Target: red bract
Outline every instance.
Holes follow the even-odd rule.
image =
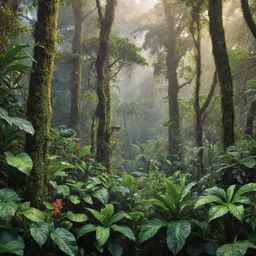
[[[51,204],[55,205],[57,208],[62,209],[63,208],[62,203],[63,200],[61,199],[57,199],[56,201]]]
[[[60,199],[58,199],[52,203],[55,207],[55,210],[52,211],[52,215],[56,216],[61,213],[60,212],[60,211],[63,207],[62,202],[64,200]]]

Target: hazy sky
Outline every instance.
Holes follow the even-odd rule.
[[[136,0],[137,3],[141,3],[141,4],[145,3],[145,7],[147,8],[151,8],[152,7],[156,4],[158,0]]]

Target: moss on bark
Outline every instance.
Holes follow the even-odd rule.
[[[97,5],[99,10],[99,14],[101,26],[100,35],[100,40],[98,54],[96,62],[97,82],[97,89],[98,103],[96,112],[97,122],[96,154],[96,160],[103,164],[106,168],[110,172],[111,149],[110,143],[111,135],[110,123],[111,121],[111,94],[109,74],[107,66],[108,62],[108,48],[110,35],[113,22],[114,18],[115,7],[117,3],[117,0],[107,0],[106,10],[103,18],[102,15],[102,11],[98,0]]]
[[[168,83],[168,96],[169,110],[168,133],[168,151],[170,157],[177,156],[181,159],[182,152],[181,148],[180,129],[180,115],[179,104],[178,100],[179,86],[177,77],[178,61],[177,52],[176,48],[177,34],[175,30],[175,19],[174,14],[170,11],[172,11],[171,5],[165,0],[163,0],[163,4],[168,31],[167,38],[168,36],[166,47],[167,52],[167,56],[166,60],[168,73],[167,75]]]
[[[51,110],[50,101],[51,85],[54,63],[57,22],[59,4],[59,0],[39,0],[38,5],[38,15],[34,33],[35,42],[36,44],[34,48],[34,60],[31,72],[29,90],[29,95],[27,105],[27,117],[34,127],[35,131],[35,135],[33,136],[27,135],[25,148],[27,153],[31,156],[34,165],[28,180],[27,191],[25,195],[26,199],[31,201],[33,205],[38,205],[39,201],[44,198],[47,193],[48,148],[50,132]]]
[[[222,119],[223,133],[223,145],[224,149],[234,144],[235,140],[235,131],[234,127],[235,123],[235,118],[233,98],[233,86],[231,72],[227,50],[225,38],[225,33],[223,25],[222,10],[222,0],[209,0],[209,8],[210,28],[210,32],[212,41],[213,49],[213,53],[215,61],[216,68],[221,88]]]

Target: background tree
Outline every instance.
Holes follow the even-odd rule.
[[[194,101],[195,123],[195,137],[196,145],[198,149],[197,157],[198,161],[198,174],[197,172],[198,177],[202,177],[204,173],[203,156],[203,126],[202,121],[203,115],[207,109],[212,100],[215,89],[217,82],[217,75],[215,71],[212,83],[207,97],[205,101],[201,107],[200,98],[201,83],[202,69],[202,55],[201,51],[202,25],[202,13],[205,8],[205,0],[199,0],[192,3],[188,1],[188,5],[191,5],[191,18],[190,31],[194,44],[195,50],[196,74],[194,96]]]
[[[106,167],[107,171],[110,171],[110,160],[111,156],[110,141],[111,134],[110,123],[111,102],[110,81],[108,70],[108,48],[111,29],[114,19],[114,15],[115,9],[117,2],[116,0],[107,0],[106,9],[104,15],[102,9],[101,5],[100,0],[96,0],[97,4],[100,24],[100,35],[99,48],[95,66],[96,66],[97,80],[97,91],[98,103],[96,112],[97,122],[97,128],[96,151],[96,160],[103,164]]]
[[[233,98],[233,85],[231,72],[227,50],[225,35],[223,24],[222,13],[222,0],[209,0],[209,10],[210,28],[210,32],[212,41],[213,51],[217,73],[221,88],[222,119],[223,133],[223,145],[224,149],[234,144],[235,140],[235,118]]]
[[[249,28],[255,39],[256,39],[256,25],[254,21],[253,16],[251,12],[248,0],[241,0],[241,5],[244,17],[245,20]],[[256,113],[256,100],[252,100],[247,116],[245,130],[245,134],[249,135],[253,135],[253,125]]]
[[[84,21],[95,9],[86,10],[87,7],[89,9],[89,1],[77,0],[71,0],[72,7],[75,27],[75,31],[73,39],[72,48],[72,53],[74,54],[73,63],[73,68],[70,82],[71,88],[70,90],[71,94],[71,99],[70,122],[70,126],[75,129],[79,136],[80,132],[80,94],[82,79],[82,69],[84,60],[82,52],[83,44],[84,40],[83,39],[84,35],[83,30],[84,32]]]
[[[54,61],[56,36],[59,0],[38,0],[38,11],[37,22],[35,27],[34,36],[36,44],[34,48],[34,60],[31,72],[30,81],[28,102],[27,103],[27,118],[32,124],[35,130],[34,136],[28,135],[26,141],[26,145],[25,149],[33,161],[33,168],[29,177],[26,194],[24,196],[34,204],[38,204],[38,200],[42,200],[46,194],[48,185],[47,181],[48,159],[48,148],[50,132],[51,110],[50,104],[51,84]]]

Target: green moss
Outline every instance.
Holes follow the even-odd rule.
[[[30,80],[29,94],[27,108],[27,118],[33,125],[35,129],[35,136],[27,136],[26,145],[26,150],[33,160],[34,166],[28,181],[27,192],[24,196],[29,200],[31,200],[33,204],[38,204],[39,199],[43,199],[47,193],[47,178],[48,156],[48,148],[50,132],[51,112],[50,100],[51,90],[51,85],[54,63],[55,49],[57,22],[59,4],[59,0],[39,0],[38,19],[35,28],[34,36],[36,45],[34,49],[34,56],[35,62],[33,63]]]

